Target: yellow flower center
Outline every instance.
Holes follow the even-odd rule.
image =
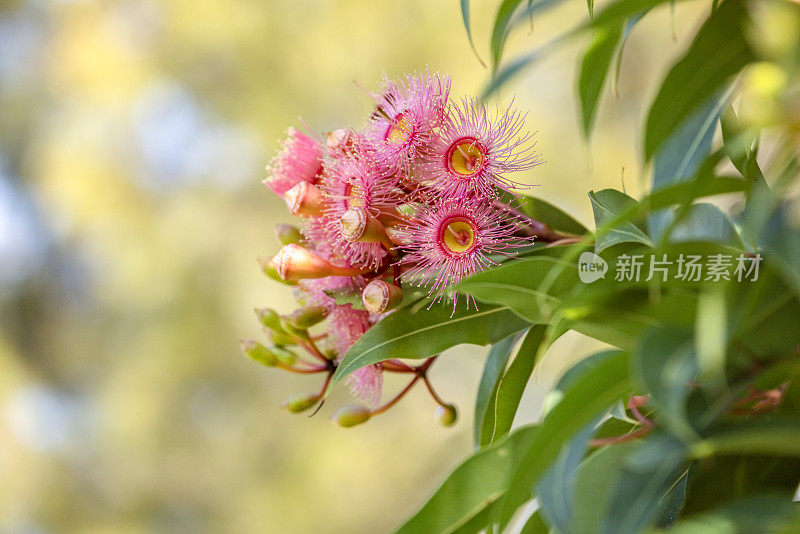
[[[410,122],[403,114],[399,114],[395,118],[394,122],[388,128],[385,139],[388,143],[395,145],[401,145],[406,142],[409,136],[412,132],[412,126]]]
[[[457,218],[444,225],[443,229],[440,236],[440,243],[449,251],[455,254],[461,254],[470,250],[475,243],[476,237],[476,232],[474,227],[466,220],[461,218]]]
[[[470,177],[480,170],[484,159],[483,148],[474,138],[462,138],[451,145],[448,151],[447,158],[447,162],[450,170],[463,177]]]

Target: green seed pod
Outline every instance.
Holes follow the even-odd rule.
[[[341,427],[352,427],[363,423],[370,419],[372,414],[371,410],[366,407],[357,405],[348,405],[340,408],[330,419]]]
[[[298,244],[302,241],[303,237],[299,229],[292,225],[288,224],[276,224],[274,228],[275,234],[281,245]]]
[[[299,413],[313,407],[318,401],[320,397],[318,393],[298,393],[288,396],[283,402],[281,406],[293,413]]]
[[[326,318],[327,314],[327,310],[320,306],[304,306],[306,307],[299,308],[290,314],[284,317],[285,321],[289,323],[294,327],[301,330],[304,330],[317,324]]]
[[[240,340],[240,346],[245,354],[252,359],[266,366],[273,367],[278,366],[278,359],[275,354],[264,346],[252,340]]]
[[[436,422],[443,426],[448,427],[452,426],[457,422],[458,414],[456,406],[452,404],[448,404],[444,406],[438,406],[434,415]]]

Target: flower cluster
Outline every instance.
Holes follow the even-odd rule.
[[[451,78],[426,72],[386,81],[375,98],[375,109],[362,128],[330,131],[322,141],[293,129],[268,168],[267,187],[284,198],[289,211],[302,219],[301,229],[279,224],[277,234],[284,246],[273,258],[259,258],[265,274],[295,287],[300,309],[282,318],[271,310],[256,310],[275,347],[269,348],[251,341],[243,342],[244,351],[260,362],[301,373],[328,373],[322,391],[288,398],[286,405],[292,411],[306,410],[319,402],[340,359],[371,326],[408,300],[409,287],[424,287],[432,303],[447,298],[456,306],[458,295],[452,288],[461,280],[488,267],[534,239],[553,240],[547,227],[524,216],[516,207],[520,185],[507,177],[511,173],[528,170],[541,163],[530,134],[524,128],[525,116],[513,108],[490,108],[473,98],[450,99]],[[415,382],[423,381],[439,405],[438,417],[446,424],[455,421],[455,407],[440,400],[427,380],[432,357],[416,367],[394,359],[360,369],[347,378],[354,394],[370,406],[343,407],[333,418],[344,426],[356,425],[392,406]],[[401,394],[380,407],[384,372],[412,374],[412,382]],[[317,360],[314,364],[298,359],[291,347],[301,347]],[[313,336],[307,329],[324,321],[325,331]]]

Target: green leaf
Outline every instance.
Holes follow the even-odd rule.
[[[800,456],[800,421],[792,419],[774,419],[770,421],[752,421],[739,423],[737,426],[722,430],[718,430],[704,439],[691,445],[692,454],[697,458],[705,458],[712,455],[741,454],[754,454],[788,456]]]
[[[713,137],[721,111],[730,98],[730,90],[721,97],[715,96],[688,117],[658,152],[654,159],[653,190],[658,190],[672,184],[692,178],[711,152]],[[648,230],[653,239],[658,241],[674,219],[668,210],[652,214],[648,220]]]
[[[502,378],[514,347],[520,338],[520,334],[516,333],[494,344],[489,352],[478,388],[475,411],[474,424],[474,447],[479,448],[492,442],[491,438],[494,432],[494,402],[497,392],[498,384]]]
[[[540,510],[537,510],[528,518],[519,534],[547,534],[551,531],[548,526],[544,521]]]
[[[620,214],[632,209],[636,204],[635,200],[621,192],[611,189],[607,189],[589,193],[595,218],[595,225],[599,228],[615,220]],[[652,246],[651,240],[640,228],[628,221],[624,221],[615,225],[606,232],[598,235],[595,244],[595,250],[597,254],[610,247],[622,243],[639,243]]]
[[[669,239],[671,243],[692,242],[705,242],[727,244],[741,250],[745,248],[744,244],[730,218],[715,205],[706,203],[699,203],[688,206],[681,214],[669,233]]]
[[[644,153],[648,161],[696,108],[710,98],[747,64],[755,60],[755,55],[751,50],[745,36],[745,23],[747,16],[744,0],[725,0],[701,28],[687,53],[668,73],[649,111],[645,130]]]
[[[581,104],[583,132],[586,139],[590,136],[599,98],[616,49],[622,37],[622,23],[605,25],[596,28],[592,43],[583,56],[578,79],[578,92]],[[588,0],[590,4],[590,12],[592,0]]]
[[[686,459],[686,449],[684,445],[670,436],[662,434],[650,437],[625,459],[609,506],[602,530],[603,534],[638,534],[665,513],[670,520],[677,515],[674,504],[668,497],[673,488],[678,488],[680,494],[676,500],[679,508],[685,495]]]
[[[518,9],[523,0],[503,0],[496,15],[493,27],[491,39],[492,69],[493,73],[498,69],[507,37],[517,21],[527,19],[532,19],[533,15],[554,6],[564,0],[528,0],[528,4],[519,18],[513,15]]]
[[[587,0],[587,5],[588,11],[590,18],[594,18],[594,0]]]
[[[708,386],[715,393],[720,394],[727,383],[725,373],[726,360],[728,343],[727,318],[724,285],[716,284],[704,289],[699,295],[695,334],[697,349],[698,377],[701,383]]]
[[[697,377],[698,369],[691,329],[684,329],[673,327],[663,327],[647,332],[635,349],[632,356],[632,370],[646,390],[650,392],[652,404],[658,408],[659,420],[676,435],[688,443],[696,439],[697,435],[688,420],[686,409],[686,403],[690,393],[689,384]]]
[[[499,379],[490,408],[490,415],[485,419],[487,423],[488,439],[489,444],[506,435],[510,431],[522,396],[535,366],[537,362],[551,341],[544,342],[547,329],[545,325],[534,325],[528,331],[514,359],[508,369]]]
[[[767,494],[745,498],[728,503],[715,511],[680,521],[667,530],[662,531],[671,534],[769,534],[797,532],[800,525],[800,510],[791,499],[777,495],[771,495]]]
[[[628,442],[602,448],[584,460],[578,471],[575,483],[573,523],[573,527],[566,532],[577,532],[582,533],[597,532],[605,520],[607,512],[625,461],[630,454],[640,446],[640,442]]]
[[[794,288],[795,293],[800,297],[800,224],[793,215],[797,212],[798,206],[787,203],[780,203],[767,221],[761,237],[761,243],[770,254],[770,260],[776,263],[779,270],[787,284]]]
[[[462,281],[458,286],[459,290],[472,295],[477,299],[489,302],[502,302],[531,323],[545,323],[549,321],[553,311],[560,303],[560,297],[572,289],[578,283],[577,270],[574,263],[548,256],[535,256],[510,262],[501,266],[472,276]],[[546,291],[538,289],[553,266],[564,266],[563,271]]]
[[[618,86],[623,54],[624,48],[631,33],[636,24],[648,13],[650,8],[648,8],[632,16],[625,21],[625,27],[622,38],[617,51],[613,79],[612,77],[614,92],[618,96]]]
[[[586,454],[589,442],[595,432],[600,418],[596,418],[583,427],[562,449],[557,459],[552,464],[537,486],[536,496],[543,514],[547,519],[549,524],[553,525],[559,532],[572,532],[576,483],[578,470]]]
[[[499,7],[495,19],[491,39],[492,72],[496,71],[501,59],[502,53],[506,40],[511,28],[510,25],[514,11],[515,11],[523,0],[503,0]]]
[[[558,455],[564,443],[570,439],[577,431],[607,409],[612,404],[630,391],[627,353],[619,351],[606,352],[603,359],[574,381],[563,397],[545,417],[538,433],[530,437],[524,444],[524,456],[517,466],[503,505],[500,524],[504,527],[518,508],[532,497],[531,489]]]
[[[475,453],[463,462],[452,472],[418,513],[398,529],[398,534],[415,534],[446,533],[455,531],[483,512],[502,496],[505,492],[525,443],[529,442],[539,431],[537,426],[528,426],[520,429],[503,440]]]
[[[459,307],[453,312],[452,305],[438,304],[417,313],[408,308],[398,310],[383,319],[358,339],[339,364],[332,380],[332,386],[359,368],[391,358],[425,358],[462,343],[485,345],[494,343],[528,326],[527,322],[522,320],[507,308],[484,305],[478,310]]]
[[[594,20],[582,23],[556,37],[540,48],[521,55],[509,62],[502,68],[496,70],[490,82],[482,93],[482,98],[486,99],[500,88],[509,80],[534,63],[573,37],[590,28],[598,28],[605,25],[612,25],[621,24],[628,18],[666,2],[668,0],[619,0],[608,5],[605,9],[595,16]],[[499,47],[501,51],[506,37],[503,37]]]
[[[521,200],[522,204],[519,208],[519,210],[537,220],[544,222],[553,229],[559,231],[577,235],[582,235],[588,232],[586,227],[573,217],[561,209],[546,201],[535,197],[523,195]]]
[[[470,15],[470,0],[460,0],[460,4],[462,19],[467,35],[470,46],[475,56],[481,64],[482,66],[486,67],[475,46],[471,30]]]

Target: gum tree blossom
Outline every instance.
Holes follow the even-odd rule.
[[[518,211],[521,196],[502,194],[520,185],[508,179],[507,174],[529,170],[541,162],[523,122],[526,116],[512,107],[491,110],[473,99],[465,99],[456,104],[450,101],[450,77],[427,71],[385,82],[375,99],[376,107],[363,129],[341,128],[324,134],[325,146],[293,129],[269,167],[270,174],[265,183],[285,200],[290,213],[301,218],[302,230],[282,224],[276,234],[283,246],[275,256],[258,258],[265,275],[293,286],[299,308],[285,316],[265,307],[256,312],[272,346],[265,346],[249,339],[241,344],[248,356],[265,365],[300,374],[322,374],[325,378],[319,391],[291,396],[283,405],[293,413],[321,405],[334,372],[358,340],[403,305],[430,307],[445,299],[452,299],[454,312],[459,298],[453,287],[466,277],[481,271],[533,241],[558,242],[570,239]],[[416,384],[423,383],[437,405],[435,419],[448,427],[456,421],[456,407],[437,396],[427,372],[436,359],[436,355],[421,361],[407,363],[395,357],[351,372],[346,381],[356,399],[367,404],[341,407],[331,418],[341,426],[355,426],[389,410]],[[409,377],[407,384],[392,398],[382,402],[383,379],[390,374]],[[427,297],[408,290],[411,285],[424,287]]]
[[[279,196],[283,196],[287,191],[301,182],[314,183],[322,168],[322,161],[323,153],[321,145],[316,141],[293,128],[289,128],[287,132],[287,139],[283,141],[281,149],[266,168],[270,175],[262,182]]]
[[[398,174],[400,178],[408,178],[412,170],[412,166],[436,137],[435,129],[441,125],[445,118],[451,82],[450,77],[431,74],[427,71],[423,74],[415,74],[396,81],[386,80],[377,102],[376,110],[370,118],[364,132],[364,138],[375,159],[392,172]]]
[[[535,144],[531,142],[532,134],[524,130],[525,115],[510,106],[502,112],[498,109],[492,110],[472,99],[465,98],[458,104],[450,106],[438,134],[428,149],[425,161],[422,165],[425,182],[442,196],[448,198],[455,198],[467,195],[495,196],[498,189],[526,187],[508,179],[504,174],[529,170],[542,162],[534,149]]]
[[[401,277],[405,281],[430,287],[430,296],[442,299],[449,288],[471,274],[475,274],[496,263],[489,256],[496,255],[513,255],[515,249],[530,243],[529,239],[514,237],[520,227],[520,222],[508,212],[494,209],[492,203],[481,197],[475,196],[456,200],[444,200],[422,208],[404,230],[408,241],[407,252],[400,264],[409,267]],[[457,299],[457,293],[454,297],[454,306]]]

